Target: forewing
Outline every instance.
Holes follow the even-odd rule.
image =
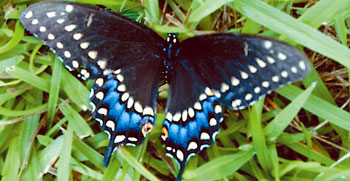
[[[285,84],[301,80],[310,71],[309,63],[304,55],[303,55],[294,47],[279,41],[250,35],[224,34],[216,34],[212,35],[199,36],[185,40],[181,43],[178,57],[178,60],[187,59],[193,64],[193,70],[208,87],[212,89],[215,95],[219,100],[223,104],[234,109],[243,109],[248,106],[253,104],[257,99],[266,94]]]
[[[154,127],[155,101],[161,68],[160,51],[163,43],[163,39],[147,27],[122,16],[103,9],[81,4],[66,2],[40,2],[30,6],[21,13],[20,19],[27,30],[43,41],[58,55],[69,70],[78,69],[82,78],[92,78],[96,79],[90,95],[92,111],[94,117],[109,136],[109,143],[105,157],[105,164],[107,165],[111,156],[118,144],[135,145],[141,143],[148,132]]]
[[[27,30],[40,39],[54,52],[59,56],[69,70],[75,69],[79,68],[82,78],[97,78],[104,74],[106,75],[117,69],[143,61],[143,57],[146,52],[161,49],[163,39],[149,28],[122,16],[104,9],[92,7],[88,5],[66,2],[42,2],[31,5],[21,12],[20,19]]]

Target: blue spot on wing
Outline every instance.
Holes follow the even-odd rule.
[[[163,129],[162,142],[166,145],[166,149],[167,155],[175,158],[180,167],[180,170],[177,178],[180,179],[185,165],[190,157],[198,153],[211,144],[214,140],[213,135],[214,137],[219,130],[219,123],[222,118],[222,112],[215,112],[215,106],[220,106],[217,101],[217,97],[209,97],[201,102],[202,110],[196,110],[193,118],[187,120],[188,122],[177,121],[166,119],[163,123]],[[209,125],[209,120],[213,118],[216,120],[216,124]]]
[[[103,78],[97,79],[93,88],[94,93],[91,98],[91,103],[95,105],[96,109],[93,113],[96,120],[101,120],[100,124],[102,128],[109,136],[109,141],[106,152],[104,160],[105,165],[108,165],[110,159],[117,146],[121,144],[136,145],[141,143],[148,132],[146,128],[152,129],[155,121],[153,116],[146,115],[142,115],[133,109],[128,109],[126,105],[127,101],[122,101],[121,98],[124,93],[118,90],[118,86],[121,85],[114,74],[109,74]]]

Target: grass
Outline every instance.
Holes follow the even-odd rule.
[[[147,0],[143,3],[132,1],[109,1],[103,0],[95,1],[77,0],[80,2],[101,5],[139,21],[143,21],[155,31],[163,35],[169,32],[179,32],[181,39],[216,31],[242,32],[280,39],[297,47],[307,55],[314,66],[310,74],[300,83],[283,87],[248,109],[240,111],[226,109],[224,122],[214,144],[198,156],[192,157],[187,165],[183,178],[197,180],[345,180],[350,179],[350,115],[349,111],[350,29],[350,4],[348,0],[322,0],[318,1],[298,0],[261,1],[255,0],[228,0],[208,1],[170,0],[165,1]],[[156,127],[148,136],[144,143],[136,147],[121,147],[107,168],[103,167],[103,156],[107,141],[107,137],[92,118],[90,112],[84,109],[88,104],[88,96],[92,81],[80,82],[66,70],[52,52],[46,51],[41,41],[25,32],[18,19],[19,13],[33,1],[6,1],[0,2],[0,98],[0,180],[53,180],[138,180],[142,179],[157,180],[173,179],[178,169],[174,161],[165,156],[165,151],[159,140],[163,112],[158,113]],[[160,89],[159,110],[164,110],[164,100],[166,96],[166,90]]]

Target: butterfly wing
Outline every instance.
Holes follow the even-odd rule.
[[[309,64],[304,55],[299,52],[296,48],[279,41],[250,35],[224,34],[215,34],[211,35],[199,36],[185,40],[181,43],[180,50],[179,59],[187,59],[193,63],[193,70],[198,73],[205,84],[212,89],[219,101],[229,107],[235,109],[242,109],[254,103],[259,97],[268,93],[285,84],[301,80],[310,70]]]
[[[219,129],[219,124],[222,119],[220,103],[234,109],[242,109],[254,103],[258,98],[287,83],[298,81],[307,74],[310,69],[306,58],[295,48],[279,41],[255,36],[230,34],[216,34],[193,37],[183,41],[179,46],[176,64],[172,82],[170,84],[170,91],[167,109],[168,112],[163,127],[163,133],[162,137],[166,147],[166,151],[169,156],[175,157],[180,166],[180,172],[178,178],[181,177],[184,165],[191,155],[198,153],[213,142],[215,136]],[[193,116],[187,116],[190,110],[194,110]]]
[[[97,78],[104,74],[107,75],[118,68],[143,62],[144,52],[161,49],[162,45],[163,39],[149,28],[142,24],[137,23],[127,18],[107,10],[81,4],[66,2],[40,2],[30,6],[23,11],[20,16],[20,20],[27,30],[40,39],[54,52],[60,57],[68,69],[76,69],[84,68],[80,72],[83,78]]]
[[[222,110],[221,106],[211,90],[210,90],[191,67],[193,67],[193,63],[187,60],[183,60],[174,66],[174,75],[170,84],[170,90],[168,98],[168,104],[166,110],[166,118],[163,124],[161,139],[166,146],[166,154],[171,157],[175,157],[180,166],[180,170],[178,178],[180,178],[187,160],[194,155],[210,145],[214,141],[215,137],[219,130],[219,122],[223,121],[222,114]]]
[[[107,165],[111,156],[117,145],[121,144],[134,145],[141,143],[147,133],[154,127],[155,101],[157,93],[157,89],[161,68],[160,51],[164,40],[149,28],[122,16],[106,10],[80,4],[65,2],[40,2],[30,6],[21,13],[20,19],[27,30],[43,41],[58,55],[69,70],[78,69],[82,78],[91,78],[96,79],[90,95],[92,111],[94,117],[109,136],[109,143],[105,157],[105,164]]]

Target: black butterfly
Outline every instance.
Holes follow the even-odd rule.
[[[221,104],[230,108],[239,110],[251,105],[262,96],[285,84],[300,80],[309,72],[310,68],[306,58],[295,48],[279,41],[255,36],[236,34],[215,34],[198,36],[179,42],[175,34],[169,34],[166,40],[144,25],[109,11],[81,4],[65,2],[41,2],[30,6],[21,13],[20,20],[29,31],[43,41],[60,57],[68,70],[80,70],[80,77],[88,79],[96,79],[90,95],[92,111],[94,117],[109,136],[109,142],[104,161],[106,166],[116,148],[119,144],[136,145],[142,142],[147,134],[154,127],[156,110],[155,103],[159,81],[164,80],[170,84],[170,90],[166,110],[166,118],[163,124],[161,138],[165,146],[167,155],[176,159],[180,166],[180,170],[177,178],[180,179],[186,163],[191,156],[197,154],[212,143],[219,130],[219,123],[223,121]]]

